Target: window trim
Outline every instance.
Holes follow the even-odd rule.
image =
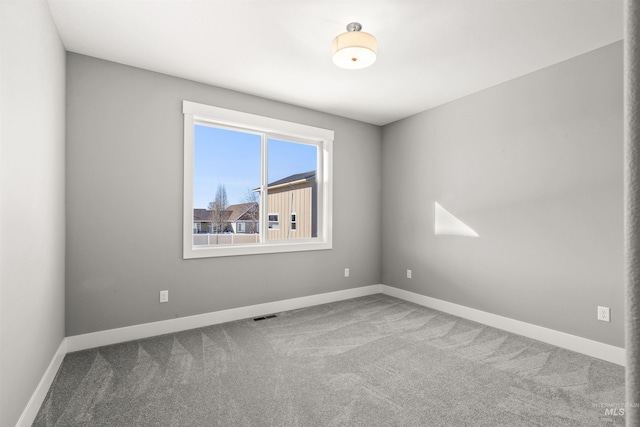
[[[292,212],[291,211],[289,220],[290,220],[289,228],[291,232],[297,231],[297,212]]]
[[[279,213],[268,213],[267,216],[267,229],[270,230],[280,230],[280,226]],[[271,223],[276,223],[277,227],[278,228],[275,228],[271,227]],[[271,220],[272,215],[273,216],[277,218],[276,220]]]
[[[184,126],[184,177],[183,200],[183,259],[246,255],[332,249],[333,183],[333,147],[334,131],[282,120],[183,100]],[[300,143],[309,143],[318,146],[319,165],[316,175],[318,182],[318,231],[317,238],[288,240],[273,240],[245,245],[193,247],[194,137],[194,127],[198,122],[222,127],[229,126],[243,131],[264,133],[266,138],[278,138]],[[263,153],[262,165],[263,185],[260,190],[262,198],[266,194],[267,154]],[[267,203],[261,203],[264,212]],[[269,229],[265,228],[265,236]]]

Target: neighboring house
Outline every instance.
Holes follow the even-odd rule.
[[[227,221],[234,233],[240,233],[253,234],[258,232],[259,216],[259,207],[258,203],[250,202],[252,203],[246,203],[231,205],[227,208],[225,212],[230,212]]]
[[[222,213],[223,232],[229,232],[251,234],[258,233],[259,208],[257,203],[243,203],[239,204],[231,205],[226,209]],[[193,210],[193,230],[194,234],[211,233],[217,232],[212,216],[213,216],[213,211],[206,209],[197,208]]]
[[[316,171],[312,171],[292,175],[268,184],[268,199],[267,203],[268,225],[268,239],[274,240],[285,239],[312,238],[317,236],[317,196]],[[228,206],[222,213],[223,232],[227,232],[239,234],[254,234],[259,232],[259,203],[243,203]],[[217,233],[216,224],[221,221],[213,222],[213,211],[206,209],[194,209],[193,230],[195,234],[210,234]]]
[[[317,187],[315,170],[303,173],[295,174],[268,184],[268,238],[273,240],[317,237]]]
[[[211,217],[212,214],[210,210],[198,208],[193,210],[193,230],[194,234],[207,233],[213,233],[213,225]]]

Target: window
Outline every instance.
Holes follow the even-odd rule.
[[[183,258],[195,258],[325,249],[331,249],[332,191],[332,155],[333,131],[285,121],[184,101],[184,183]],[[196,236],[195,220],[208,224],[209,234]],[[281,225],[280,218],[289,218],[289,227],[286,221]]]
[[[274,230],[279,230],[279,214],[271,214],[271,212],[268,216],[268,228]]]

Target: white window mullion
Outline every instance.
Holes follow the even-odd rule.
[[[263,243],[268,241],[268,214],[267,210],[268,206],[268,152],[267,135],[263,133],[261,136],[261,178],[260,201],[260,241]]]

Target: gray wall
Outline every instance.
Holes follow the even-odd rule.
[[[46,1],[4,1],[0,2],[0,256],[0,426],[14,426],[18,420],[64,337],[64,245],[65,223],[64,208],[65,54]]]
[[[381,129],[375,126],[247,95],[76,54],[68,53],[67,60],[67,246],[66,332],[68,336],[184,316],[381,283]],[[334,250],[296,253],[189,260],[182,260],[183,120],[181,103],[183,99],[335,130],[334,155]],[[169,289],[170,301],[166,304],[158,304],[158,291]],[[351,267],[351,278],[343,278],[344,267]]]
[[[623,170],[622,41],[386,126],[383,130],[383,284],[618,346],[623,346]],[[433,235],[433,202],[437,201],[481,235],[477,238]],[[596,320],[596,305],[612,307],[610,325]],[[413,269],[413,279],[406,279],[407,268]]]

